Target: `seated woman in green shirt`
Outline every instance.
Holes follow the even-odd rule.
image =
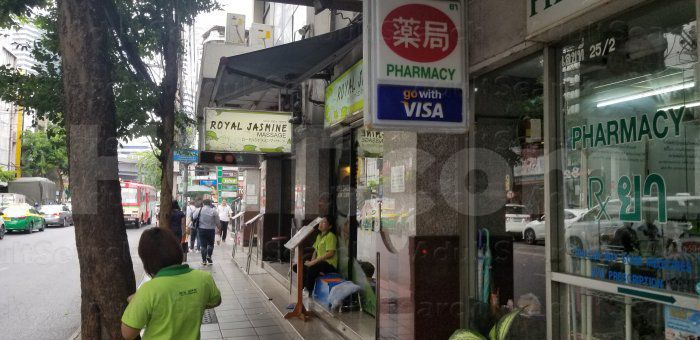
[[[304,285],[311,297],[313,291],[316,278],[322,273],[326,274],[329,273],[337,272],[337,263],[338,259],[337,252],[337,237],[331,230],[331,226],[327,218],[323,218],[318,227],[319,232],[313,245],[314,251],[312,259],[304,263]]]
[[[188,264],[183,264],[183,252],[178,241],[172,231],[155,227],[147,230],[141,235],[138,251],[146,273],[153,278],[139,287],[135,294],[129,297],[129,303],[123,314],[121,330],[123,337],[128,340],[136,338],[144,327],[143,339],[199,339],[202,316],[205,309],[216,307],[221,304],[221,295],[210,273],[189,268]]]

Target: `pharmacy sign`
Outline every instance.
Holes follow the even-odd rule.
[[[422,130],[429,126],[433,132],[462,133],[466,131],[467,104],[466,49],[463,25],[464,19],[463,1],[415,0],[365,0],[364,16],[370,19],[365,21],[364,64],[366,81],[365,98],[369,99],[370,109],[365,111],[365,121],[367,126],[373,129]]]

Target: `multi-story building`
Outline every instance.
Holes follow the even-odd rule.
[[[17,137],[18,122],[17,121],[17,106],[11,102],[0,101],[0,168],[4,170],[15,170],[17,165],[16,162],[15,148]],[[15,68],[17,64],[17,58],[10,50],[7,46],[7,39],[0,39],[0,65],[11,68]]]

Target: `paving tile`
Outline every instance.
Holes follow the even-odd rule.
[[[222,339],[222,335],[220,331],[216,330],[218,331],[204,331],[200,332],[200,339],[204,340],[215,339]]]
[[[277,326],[265,326],[267,327],[263,327],[255,328],[256,333],[259,335],[275,334],[284,333],[284,331],[281,327]]]
[[[281,318],[281,316],[274,314],[268,312],[268,313],[251,314],[247,315],[248,319],[252,321],[253,320],[270,319],[274,319]]]
[[[224,337],[234,337],[239,336],[237,337],[244,336],[255,336],[257,335],[254,329],[252,328],[239,328],[241,329],[222,330],[221,333]]]
[[[239,310],[224,310],[220,311],[218,310],[216,311],[217,317],[222,316],[222,317],[227,316],[231,316],[246,315],[246,312],[243,310],[241,309],[237,309]]]
[[[291,340],[294,338],[289,335],[285,333],[275,333],[277,334],[272,334],[260,335],[259,338],[261,340]]]
[[[236,322],[245,321],[249,321],[249,317],[245,315],[240,315],[222,316],[218,316],[217,314],[217,318],[220,324],[221,323]]]
[[[238,321],[234,322],[218,323],[221,330],[237,329],[244,328],[249,328],[254,326],[248,321]]]
[[[218,312],[219,311],[240,310],[242,310],[242,306],[239,304],[227,304],[225,305],[223,304],[218,307],[216,307],[217,314]]]
[[[260,307],[243,307],[243,311],[246,312],[244,313],[250,315],[255,314],[259,314],[268,312],[268,309],[263,305]]]
[[[278,320],[272,319],[260,319],[256,320],[251,320],[252,325],[257,328],[257,327],[274,326],[278,326],[279,324]]]
[[[230,340],[257,340],[261,339],[257,336],[243,336],[239,337],[227,337],[223,339]]]

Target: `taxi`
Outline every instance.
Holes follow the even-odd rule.
[[[22,203],[24,204],[13,204],[4,209],[2,213],[2,217],[4,222],[5,228],[7,232],[16,231],[22,231],[29,234],[36,230],[44,231],[45,227],[45,221],[42,214],[28,204]]]

